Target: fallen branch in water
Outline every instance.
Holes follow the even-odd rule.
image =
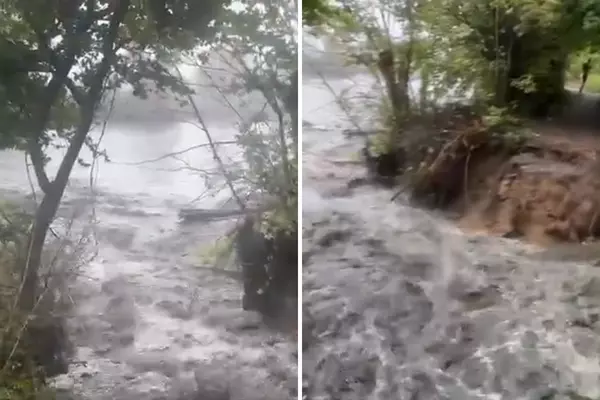
[[[215,274],[227,277],[233,280],[235,280],[241,282],[243,281],[243,276],[241,271],[239,270],[233,270],[216,267],[211,267],[201,266],[197,268],[200,269],[211,272]]]
[[[367,130],[359,129],[346,129],[342,132],[347,138],[358,137],[363,137],[374,136],[380,134],[385,133],[385,131],[380,129]]]
[[[408,187],[407,185],[403,187],[398,191],[391,197],[390,201],[395,201],[401,194],[405,192],[405,191]]]
[[[234,217],[263,212],[267,210],[267,207],[258,207],[254,208],[248,208],[244,210],[238,209],[229,210],[217,209],[183,209],[179,211],[179,218],[185,222],[190,222],[209,221],[217,219],[221,219]]]

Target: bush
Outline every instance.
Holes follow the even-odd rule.
[[[27,240],[32,221],[32,217],[12,204],[3,204],[0,208],[0,400],[28,400],[52,398],[52,391],[47,385],[47,378],[66,372],[68,355],[70,348],[63,317],[55,315],[60,305],[55,294],[55,287],[50,281],[46,281],[36,308],[32,313],[24,313],[18,309],[17,299],[21,285],[21,270],[26,260]]]

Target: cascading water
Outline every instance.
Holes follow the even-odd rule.
[[[358,139],[349,139],[340,132],[345,128],[354,128],[319,77],[305,73],[303,87],[304,127],[303,134],[303,293],[304,335],[303,374],[306,399],[372,400],[425,399],[467,400],[472,399],[573,399],[577,395],[599,398],[600,391],[600,270],[589,264],[546,260],[536,256],[537,249],[512,240],[463,233],[440,215],[410,206],[406,200],[390,201],[393,191],[368,186],[350,188],[347,181],[366,175],[357,155],[363,143]],[[345,96],[357,95],[369,87],[369,76],[328,76],[328,85],[339,93],[351,89]],[[357,121],[367,116],[352,114]],[[362,128],[371,128],[368,121]]]
[[[94,191],[89,188],[89,169],[76,167],[58,216],[68,219],[77,207],[86,214],[93,208],[98,221],[95,227],[98,256],[81,270],[71,294],[74,301],[74,314],[70,321],[76,353],[75,360],[67,375],[58,377],[56,385],[80,399],[100,400],[171,399],[270,399],[283,400],[296,398],[297,375],[296,342],[286,335],[267,328],[258,316],[241,309],[241,283],[226,275],[195,267],[202,246],[209,245],[230,227],[231,222],[215,222],[182,226],[177,223],[177,212],[205,190],[202,178],[182,165],[181,159],[198,168],[213,168],[211,153],[204,147],[178,155],[179,160],[168,158],[138,165],[124,165],[139,160],[151,160],[206,142],[203,131],[181,122],[182,114],[173,117],[175,102],[141,101],[126,97],[119,102],[102,143],[113,163],[100,163]],[[204,93],[197,103],[215,140],[232,140],[235,115]],[[3,194],[30,193],[22,154],[8,151],[0,155]],[[195,204],[201,208],[215,207],[219,201],[208,198]],[[49,169],[55,168],[60,157],[57,151]],[[235,146],[229,153],[230,158],[236,158]]]

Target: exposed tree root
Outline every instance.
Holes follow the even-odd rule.
[[[415,130],[406,129],[399,140],[405,157],[403,167],[405,184],[391,199],[395,199],[402,193],[408,191],[412,201],[423,206],[451,211],[459,220],[459,224],[467,229],[481,230],[511,238],[520,237],[539,244],[550,244],[558,242],[581,242],[600,237],[600,150],[600,138],[577,138],[564,134],[558,136],[554,130],[547,136],[544,125],[532,125],[537,135],[523,135],[515,128],[503,129],[485,123],[483,119],[470,115],[448,118]]]

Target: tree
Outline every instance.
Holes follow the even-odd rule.
[[[353,37],[351,43],[364,52],[393,51],[396,61],[404,64],[404,72],[419,73],[429,87],[422,91],[422,95],[434,90],[434,97],[474,91],[476,96],[496,106],[514,108],[528,115],[545,115],[565,99],[564,78],[569,57],[581,49],[599,48],[600,8],[596,1],[508,0],[418,0],[400,3],[383,0],[367,4],[346,0],[341,4],[352,11],[354,21],[351,25],[342,27],[344,34],[359,32],[370,39],[365,42]],[[405,34],[402,38],[390,31],[390,25]]]
[[[226,103],[231,105],[238,117],[239,131],[236,140],[242,151],[242,160],[229,165],[224,161],[218,146],[211,146],[217,166],[218,175],[226,181],[226,186],[240,207],[245,208],[244,200],[250,193],[268,202],[268,209],[263,215],[260,226],[262,233],[273,245],[257,263],[270,264],[276,282],[269,287],[282,290],[276,295],[290,295],[289,289],[296,289],[298,228],[297,224],[298,204],[298,109],[297,26],[297,7],[294,2],[275,0],[245,2],[243,10],[229,8],[224,16],[221,34],[209,47],[201,52],[189,52],[184,59],[199,69],[215,87]],[[214,143],[203,121],[202,113],[189,98],[196,118],[195,124],[203,130],[210,143]],[[205,58],[209,55],[219,63],[219,77],[210,69],[204,69]],[[236,109],[235,103],[241,103],[241,107],[257,111],[251,115]],[[242,229],[237,235],[238,239],[244,234]],[[229,246],[222,251],[231,251],[233,247]]]
[[[302,10],[303,22],[308,25],[313,25],[318,23],[322,20],[324,16],[330,15],[334,12],[334,8],[324,0],[308,0],[302,2]]]
[[[31,309],[35,306],[38,271],[46,235],[56,213],[73,167],[83,146],[91,144],[88,134],[93,124],[96,111],[106,93],[125,84],[133,85],[135,93],[143,97],[147,90],[168,90],[187,93],[187,88],[171,75],[161,61],[173,51],[191,49],[214,34],[219,28],[219,23],[212,23],[226,4],[219,0],[204,1],[134,0],[13,0],[4,2],[0,15],[2,26],[0,37],[0,47],[18,49],[13,55],[0,60],[2,74],[3,128],[0,134],[0,146],[26,150],[30,156],[43,197],[38,207],[29,240],[29,256],[23,271],[23,285],[20,302],[23,309]],[[68,140],[67,150],[54,178],[49,177],[45,168],[46,162],[45,149],[56,137]],[[148,80],[154,82],[154,89],[147,86]]]
[[[229,96],[246,101],[250,100],[249,95],[259,94],[264,104],[256,114],[245,120],[240,117],[241,128],[237,139],[244,151],[245,163],[241,170],[229,170],[226,174],[228,179],[236,181],[236,188],[229,188],[234,192],[260,191],[280,199],[282,205],[289,201],[291,192],[296,197],[297,179],[297,156],[298,152],[297,107],[298,76],[297,69],[297,32],[294,26],[297,13],[295,3],[272,0],[247,2],[243,11],[229,9],[223,17],[222,33],[203,53],[189,52],[185,60],[200,69],[217,88],[230,105]],[[213,54],[228,71],[227,84],[219,84],[211,72],[202,69],[203,60],[207,53]],[[289,214],[295,222],[297,210],[289,208]]]

